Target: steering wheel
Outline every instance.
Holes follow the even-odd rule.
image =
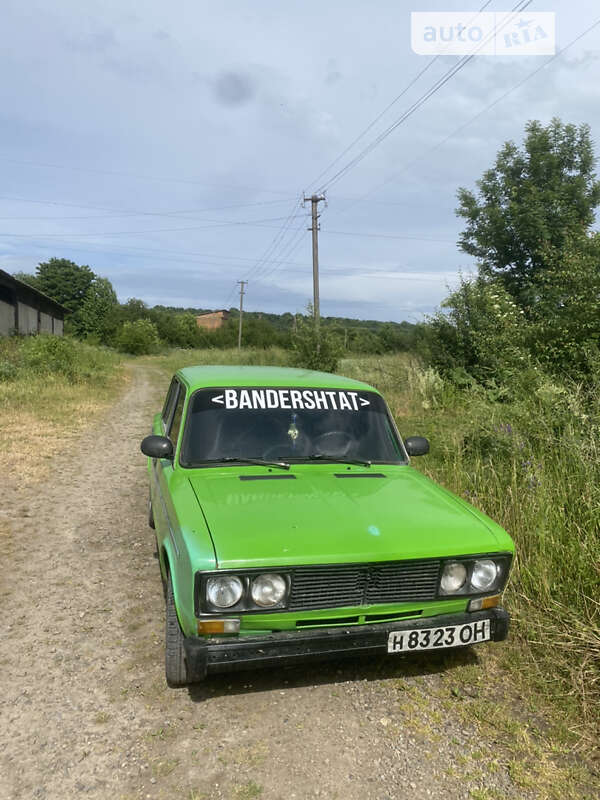
[[[281,447],[281,443],[271,445],[263,452],[260,440],[260,431],[258,435],[255,426],[250,426],[243,431],[229,444],[228,449],[233,453],[248,457],[259,458],[267,458],[266,453],[276,447]],[[268,440],[272,441],[275,437],[283,439],[284,431],[284,426],[280,422],[272,420],[272,429],[268,433]],[[254,451],[249,453],[248,445]]]
[[[316,452],[321,452],[325,455],[337,456],[342,457],[348,454],[351,447],[355,442],[355,439],[345,431],[339,431],[333,430],[322,434],[313,440],[313,445]]]

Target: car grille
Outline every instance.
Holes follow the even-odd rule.
[[[418,602],[436,599],[440,565],[440,560],[427,560],[369,564],[334,565],[296,568],[292,573],[291,590],[288,607],[291,611],[390,603]]]

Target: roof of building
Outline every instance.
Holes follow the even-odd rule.
[[[50,306],[64,314],[71,313],[69,309],[49,296],[30,285],[16,278],[12,275],[0,269],[0,285],[7,286],[19,292],[21,297],[26,297],[33,298],[38,301],[43,301],[43,303],[38,303],[46,306]]]
[[[219,314],[230,313],[229,309],[223,309],[219,310],[211,311],[201,313],[196,315],[198,317],[208,316],[210,315]]]
[[[377,391],[366,383],[334,374],[310,370],[270,366],[210,365],[181,368],[177,373],[191,389],[218,387],[274,387],[325,388],[364,391]]]

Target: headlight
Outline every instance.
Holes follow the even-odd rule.
[[[237,604],[241,599],[243,592],[243,585],[241,580],[235,575],[223,575],[209,578],[206,585],[206,593],[208,601],[215,607],[220,608],[229,608]]]
[[[508,577],[512,558],[511,553],[501,553],[483,557],[460,557],[455,560],[445,561],[441,574],[439,588],[439,595],[471,595],[495,593],[502,593]]]
[[[495,584],[498,573],[498,565],[490,559],[483,559],[474,562],[471,577],[471,585],[478,591],[486,591],[492,588]]]
[[[452,594],[458,592],[465,584],[467,576],[467,570],[464,564],[459,562],[447,562],[444,567],[440,584],[441,589],[444,594]]]
[[[251,589],[251,596],[254,603],[261,607],[270,607],[278,605],[283,599],[286,593],[287,585],[285,580],[281,575],[272,573],[258,575],[252,582]]]

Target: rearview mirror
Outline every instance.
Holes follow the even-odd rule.
[[[429,453],[429,442],[427,438],[419,436],[412,436],[405,439],[404,443],[407,453],[411,456],[420,456]]]
[[[173,446],[171,441],[167,436],[149,435],[142,440],[141,445],[141,450],[143,454],[151,458],[166,459],[173,460]]]

